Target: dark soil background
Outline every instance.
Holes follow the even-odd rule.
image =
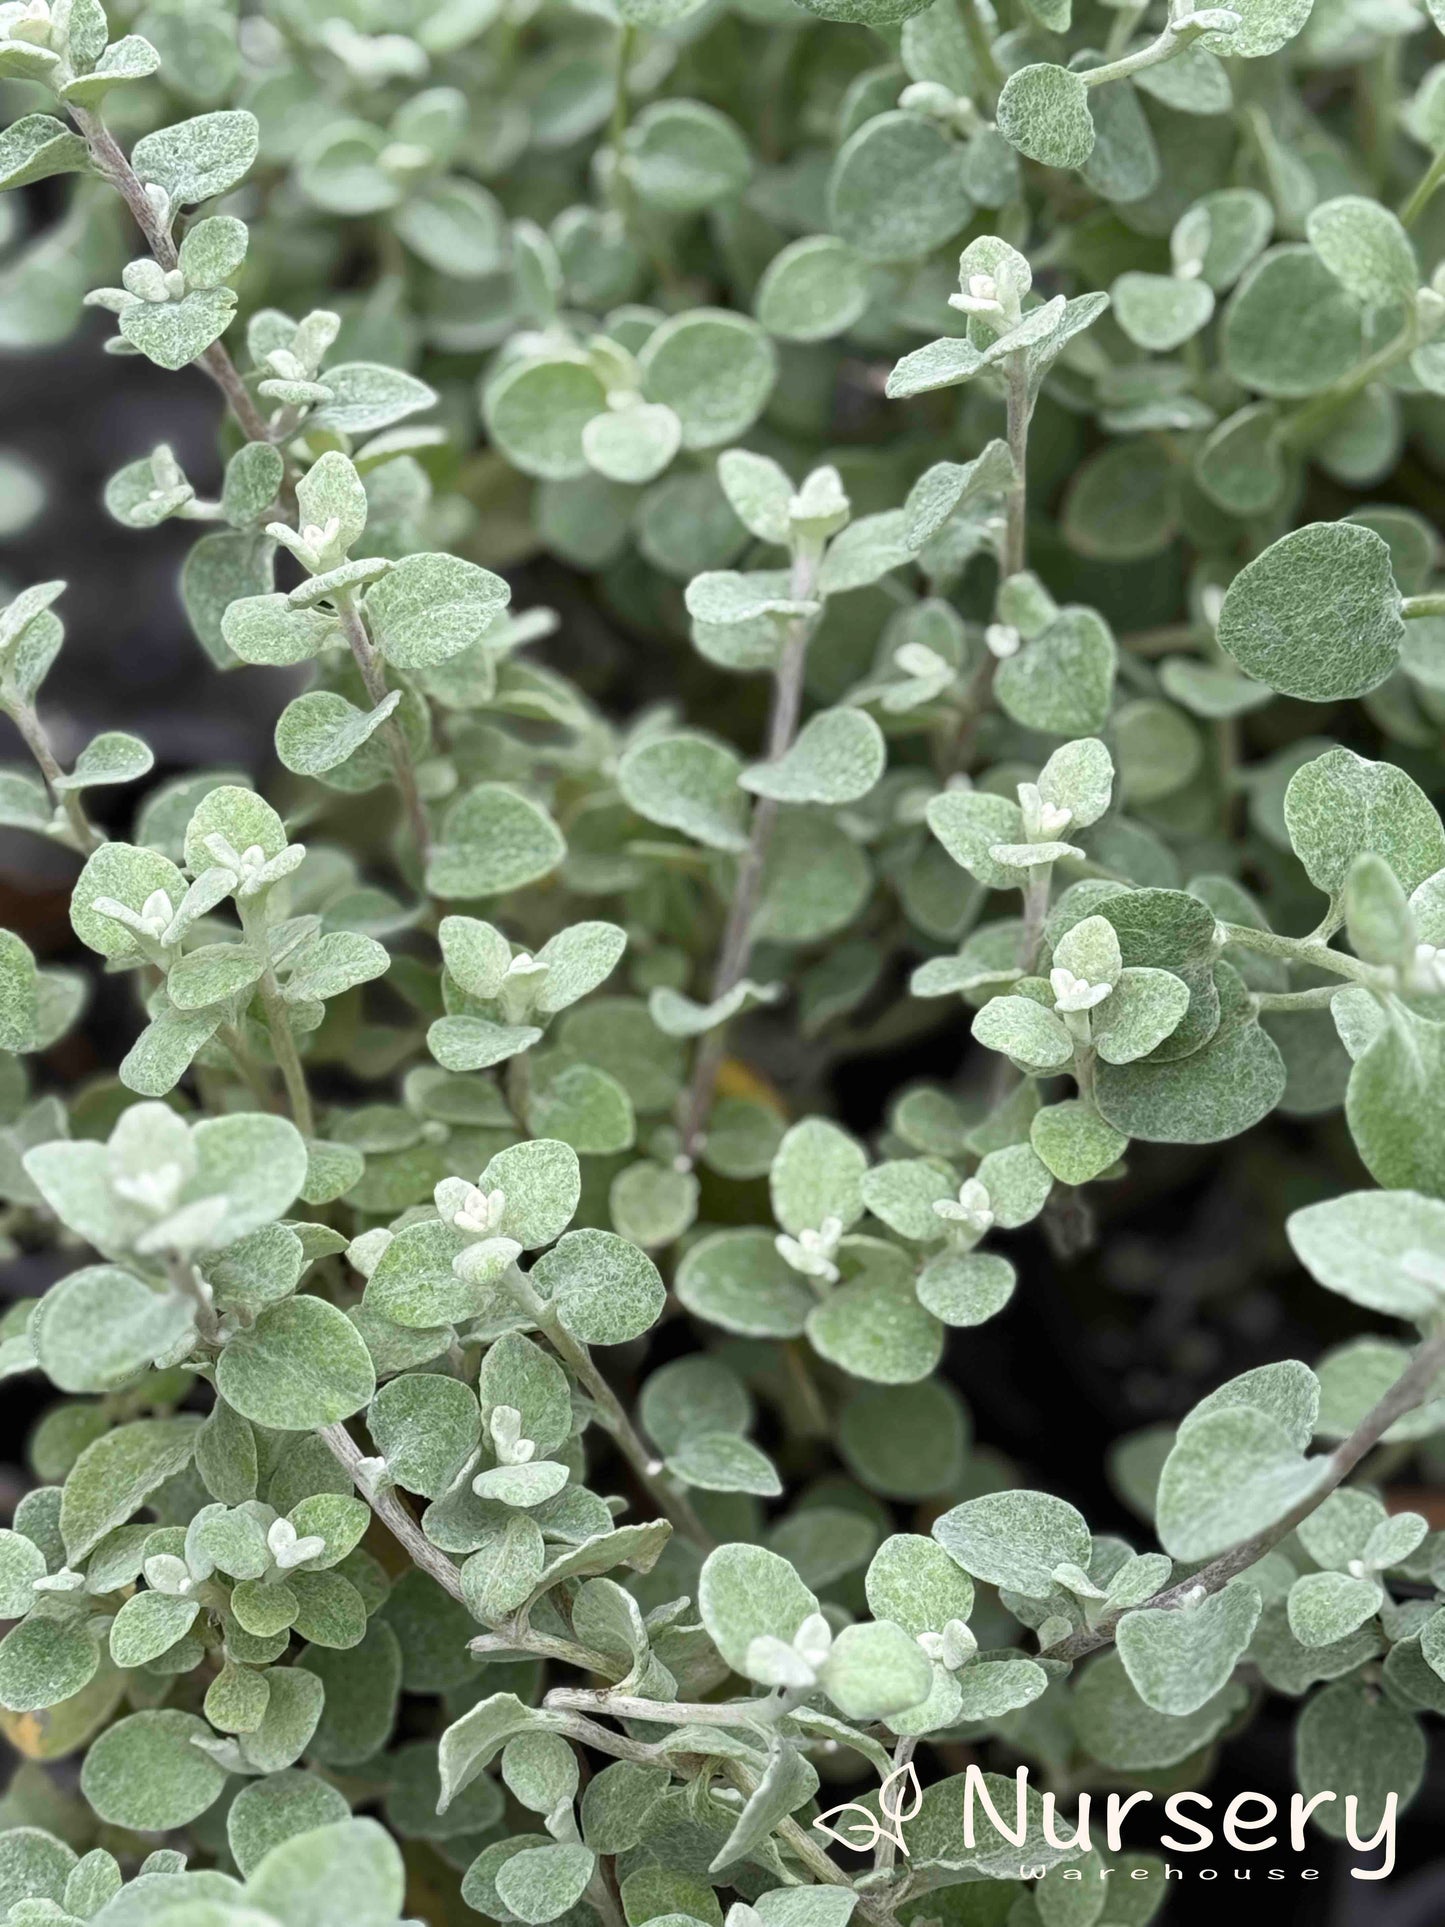
[[[1103,1471],[1110,1441],[1145,1424],[1176,1419],[1218,1382],[1253,1365],[1292,1355],[1308,1359],[1360,1327],[1361,1313],[1315,1288],[1291,1261],[1280,1227],[1292,1207],[1365,1181],[1341,1123],[1274,1120],[1238,1144],[1181,1152],[1140,1146],[1121,1192],[1095,1187],[1100,1236],[1066,1262],[1039,1236],[1016,1246],[1022,1285],[1007,1313],[975,1333],[954,1334],[948,1366],[973,1411],[977,1439],[1068,1490],[1098,1530],[1139,1531]],[[101,727],[132,728],[154,747],[159,778],[202,764],[267,773],[273,722],[287,692],[279,675],[216,673],[189,633],[175,590],[176,571],[195,532],[180,522],[135,535],[108,519],[100,500],[107,475],[164,437],[203,488],[215,475],[216,396],[200,374],[171,375],[99,352],[105,328],[94,321],[63,350],[0,361],[0,452],[23,456],[46,480],[48,505],[24,531],[0,541],[0,574],[7,591],[52,576],[66,577],[67,646],[42,695],[42,709],[64,761]],[[1400,1826],[1400,1865],[1384,1885],[1350,1879],[1349,1859],[1323,1838],[1306,1862],[1321,1870],[1318,1883],[1300,1883],[1289,1852],[1258,1856],[1289,1871],[1283,1884],[1234,1878],[1251,1861],[1234,1854],[1178,1857],[1189,1876],[1171,1887],[1167,1923],[1218,1922],[1221,1912],[1282,1927],[1431,1927],[1445,1921],[1445,1752],[1438,1750],[1429,1780]],[[569,612],[559,649],[595,693],[632,707],[665,688],[666,657],[654,648],[638,661],[592,609],[576,610],[577,586],[539,567],[518,602],[549,601]],[[31,838],[0,832],[0,922],[19,931],[43,958],[66,953],[72,858]],[[890,1094],[911,1077],[945,1078],[964,1062],[962,1022],[914,1049],[843,1066],[836,1094],[845,1118],[859,1130],[877,1125]],[[1228,1746],[1211,1791],[1218,1815],[1236,1791],[1264,1791],[1288,1807],[1293,1707],[1274,1697],[1245,1735]],[[82,1042],[62,1045],[40,1076],[70,1079],[119,1060],[130,1033],[106,1039],[107,1012],[125,1007],[102,992]],[[37,1380],[5,1386],[3,1513],[22,1486],[25,1437],[47,1400]],[[9,1297],[40,1290],[62,1266],[38,1257],[13,1264],[4,1288]],[[1428,1468],[1406,1471],[1410,1502],[1445,1523],[1445,1492],[1428,1490]],[[134,791],[91,792],[101,822],[123,834]],[[1157,1819],[1139,1830],[1134,1845],[1156,1845]],[[21,757],[14,738],[0,745],[0,761]],[[1219,1878],[1201,1882],[1197,1869],[1214,1864]]]

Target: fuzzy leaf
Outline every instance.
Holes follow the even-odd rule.
[[[475,564],[445,554],[419,554],[406,556],[369,588],[365,601],[367,623],[376,646],[388,662],[405,671],[442,663],[480,640],[507,606],[511,590],[501,577]]]
[[[177,207],[208,200],[234,186],[248,171],[258,152],[259,130],[255,116],[243,110],[208,114],[173,124],[140,139],[132,150],[131,163],[140,180],[162,186]]]
[[[1088,1526],[1080,1513],[1066,1502],[1041,1492],[1009,1491],[972,1500],[954,1508],[933,1523],[933,1536],[952,1558],[975,1577],[1037,1599],[1046,1596],[1054,1586],[1054,1570],[1061,1564],[1089,1565],[1092,1549]]]
[[[1337,746],[1301,765],[1291,778],[1284,797],[1284,816],[1291,843],[1315,886],[1331,896],[1339,894],[1356,859],[1366,852],[1383,857],[1407,893],[1445,865],[1445,828],[1427,796],[1405,772],[1387,763],[1375,763]]]
[[[1252,1639],[1261,1609],[1260,1592],[1245,1580],[1234,1580],[1222,1591],[1197,1603],[1173,1609],[1153,1608],[1126,1613],[1117,1626],[1116,1642],[1120,1658],[1139,1697],[1154,1711],[1178,1717],[1195,1713],[1223,1688]]]
[[[998,127],[1011,146],[1029,158],[1057,168],[1079,168],[1088,160],[1095,144],[1095,130],[1084,85],[1069,69],[1049,64],[1038,64],[1020,68],[1009,76],[998,102]]]
[[[238,1333],[222,1354],[217,1369],[217,1386],[229,1405],[253,1422],[284,1431],[310,1431],[339,1421],[362,1409],[374,1395],[375,1379],[370,1359],[354,1327],[337,1308],[316,1297],[297,1297],[266,1309],[249,1329]]]
[[[1351,522],[1310,524],[1283,537],[1243,569],[1229,587],[1220,613],[1218,640],[1244,671],[1282,693],[1321,703],[1361,695],[1377,687],[1396,667],[1405,632],[1387,544],[1373,531]]]
[[[696,733],[649,737],[628,751],[619,765],[618,780],[623,796],[633,809],[653,823],[678,830],[710,848],[738,852],[746,846],[747,801],[738,787],[743,764],[731,749],[712,738]]]
[[[885,769],[886,751],[882,731],[872,717],[857,708],[837,708],[813,716],[779,762],[752,765],[736,779],[745,790],[786,803],[808,803],[835,806],[858,801],[874,787]]]
[[[1179,1559],[1206,1560],[1280,1521],[1318,1486],[1325,1472],[1324,1462],[1305,1460],[1282,1424],[1262,1410],[1248,1405],[1214,1410],[1183,1430],[1164,1467],[1158,1495],[1158,1531],[1166,1550]]]
[[[585,1344],[621,1344],[649,1329],[660,1314],[667,1294],[654,1264],[645,1254],[615,1234],[599,1230],[583,1230],[566,1233],[533,1267],[531,1279],[555,1305],[566,1330]]]

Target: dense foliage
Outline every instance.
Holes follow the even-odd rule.
[[[1325,1836],[1367,1838],[1421,1783],[1427,1719],[1445,1710],[1445,1535],[1382,1501],[1380,1475],[1445,1428],[1445,835],[1427,790],[1441,781],[1445,638],[1432,461],[1445,395],[1445,62],[1415,0],[1262,0],[1202,10],[1081,0],[775,0],[269,0],[240,20],[221,0],[3,0],[0,173],[12,250],[0,273],[0,339],[58,341],[88,302],[115,317],[109,349],[216,382],[220,462],[198,481],[161,445],[113,475],[106,503],[128,529],[199,522],[180,588],[200,648],[278,712],[266,793],[222,769],[146,786],[152,751],[115,729],[58,762],[40,696],[62,641],[63,582],[19,584],[0,616],[0,701],[39,767],[0,772],[0,821],[73,851],[75,957],[57,963],[0,934],[0,1188],[11,1238],[56,1250],[59,1282],[0,1325],[0,1371],[41,1374],[59,1394],[30,1446],[36,1478],[0,1542],[0,1708],[23,1764],[3,1802],[0,1913],[13,1927],[386,1927],[402,1917],[595,1927],[907,1927],[1140,1927],[1165,1897],[1029,1794],[1027,1847],[963,1834],[964,1762],[1008,1813],[1019,1763],[1054,1791],[1207,1785],[1217,1747],[1269,1694],[1298,1702],[1296,1770]],[[1247,1372],[1115,1454],[1139,1544],[1095,1533],[1072,1503],[1069,1438],[1040,1441],[1035,1488],[968,1440],[942,1351],[1021,1294],[1009,1234],[1040,1219],[1062,1252],[1085,1233],[1085,1189],[1248,1131],[1276,1109],[1346,1116],[1358,1187],[1288,1216],[1298,1263],[1361,1310],[1356,1338]],[[515,606],[500,567],[542,553],[571,610],[667,668],[676,704],[605,714],[555,663],[579,658],[549,609]],[[961,1081],[905,1085],[868,1144],[826,1115],[830,1064],[929,1034],[944,1064],[971,1028]],[[86,1025],[115,1073],[58,1090],[52,1045]],[[100,785],[141,784],[127,839],[102,835],[87,802]],[[91,1014],[100,971],[124,977],[127,1035]]]

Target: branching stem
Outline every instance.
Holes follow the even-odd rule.
[[[745,976],[752,951],[752,928],[779,807],[774,798],[760,797],[754,806],[748,845],[741,858],[714,973],[711,994],[714,1000],[725,995]],[[768,762],[780,761],[794,740],[800,715],[807,649],[815,618],[801,615],[791,622],[776,666],[766,754]],[[682,1156],[689,1166],[695,1162],[702,1143],[725,1050],[726,1026],[719,1026],[707,1034],[697,1049],[682,1118]],[[794,561],[789,593],[794,600],[811,601],[816,587],[817,557],[800,553]]]
[[[1252,995],[1251,1002],[1256,1011],[1296,1011],[1329,1007],[1340,986],[1336,984],[1289,992],[1257,992]]]
[[[284,999],[270,964],[257,985],[265,1013],[273,1053],[282,1077],[293,1119],[303,1137],[313,1138],[316,1130],[313,1106]]]
[[[1170,59],[1189,43],[1191,36],[1181,34],[1171,22],[1161,32],[1155,40],[1134,52],[1081,72],[1078,77],[1087,89],[1108,84]]]
[[[1030,396],[1027,357],[1022,351],[1006,358],[1006,437],[1015,477],[1005,496],[1005,530],[998,558],[1001,580],[1019,573],[1026,567],[1027,443],[1033,404]],[[998,659],[987,650],[970,676],[961,698],[951,746],[946,754],[944,775],[964,767],[977,727],[990,706]],[[971,0],[962,0],[967,17]]]
[[[263,1109],[272,1109],[275,1102],[273,1090],[268,1087],[268,1079],[264,1068],[256,1059],[239,1027],[224,1023],[218,1027],[216,1037],[228,1052],[242,1080]]]
[[[55,756],[47,734],[33,705],[15,693],[8,693],[0,702],[0,706],[11,719],[39,768],[52,804],[63,811],[68,827],[69,839],[80,854],[88,855],[107,839],[89,822],[79,792],[60,787],[65,775]]]
[[[1023,893],[1023,920],[1018,953],[1018,966],[1026,976],[1033,973],[1042,945],[1049,905],[1052,881],[1052,864],[1035,865],[1028,873],[1028,880]]]
[[[256,986],[265,1014],[272,1052],[284,1084],[293,1120],[304,1138],[313,1138],[316,1133],[314,1110],[306,1078],[290,1023],[287,1007],[271,962],[269,938],[264,920],[248,909],[244,901],[239,905],[243,932],[254,954],[264,963],[262,974]]]
[[[1228,1549],[1195,1573],[1173,1583],[1143,1603],[1147,1609],[1176,1609],[1199,1596],[1217,1593],[1232,1579],[1246,1571],[1299,1526],[1350,1475],[1396,1421],[1429,1399],[1445,1365],[1445,1332],[1438,1332],[1421,1344],[1408,1368],[1345,1440],[1320,1462],[1323,1473],[1311,1493],[1275,1524]],[[1048,1657],[1072,1661],[1112,1644],[1121,1611],[1049,1648]]]
[[[617,1674],[619,1667],[605,1656],[594,1653],[569,1640],[542,1633],[533,1628],[514,1625],[481,1634],[468,1642],[468,1650],[480,1657],[487,1658],[524,1653],[570,1665],[581,1671],[609,1678]]]
[[[392,759],[396,783],[424,872],[431,852],[431,832],[421,795],[414,761],[401,722],[393,714],[381,728]],[[380,704],[389,693],[386,677],[353,592],[345,590],[336,595],[336,607],[346,639],[373,708]]]
[[[669,1478],[660,1461],[652,1455],[633,1426],[623,1405],[598,1367],[588,1348],[570,1335],[548,1305],[535,1298],[528,1310],[593,1402],[599,1420],[661,1512],[684,1535],[704,1552],[711,1550],[715,1544],[682,1488]]]
[[[1004,579],[1017,574],[1026,567],[1027,444],[1033,404],[1029,392],[1028,354],[1021,350],[1008,356],[1006,366],[1006,438],[1016,476],[1006,496],[1006,528],[1000,567]]]
[[[788,1695],[769,1702],[660,1702],[628,1696],[560,1688],[546,1694],[545,1707],[566,1718],[570,1737],[619,1758],[674,1766],[677,1758],[660,1743],[649,1744],[616,1735],[585,1717],[588,1712],[604,1713],[614,1718],[645,1720],[662,1724],[753,1725],[783,1716],[788,1709]],[[820,1883],[852,1889],[855,1884],[805,1828],[789,1816],[773,1829],[787,1848]],[[888,1927],[894,1915],[886,1897],[880,1893],[859,1894],[859,1910],[878,1927]],[[760,1777],[742,1760],[728,1759],[721,1763],[729,1779],[748,1798],[756,1791]]]
[[[648,1720],[660,1724],[676,1725],[697,1724],[766,1727],[786,1715],[805,1695],[775,1695],[765,1699],[710,1702],[659,1701],[602,1690],[555,1688],[546,1695],[546,1706],[598,1714],[620,1719]]]
[[[1288,962],[1322,969],[1371,989],[1391,989],[1394,985],[1389,973],[1333,948],[1327,943],[1311,938],[1296,939],[1252,927],[1223,923],[1220,928],[1226,943],[1280,958]]]
[[[126,202],[155,259],[167,272],[178,266],[179,252],[169,229],[162,220],[118,142],[98,114],[72,104],[68,112],[88,146],[96,168],[117,190]],[[248,441],[269,441],[268,427],[225,346],[216,340],[196,360],[220,389]]]
[[[359,1470],[365,1455],[341,1423],[322,1428],[319,1436],[351,1478],[358,1492],[419,1569],[423,1570],[456,1601],[466,1604],[458,1569],[448,1556],[430,1543],[416,1520],[394,1491],[389,1489],[373,1490]]]
[[[1400,206],[1399,219],[1406,228],[1412,226],[1422,213],[1445,178],[1445,147],[1435,156],[1415,187]]]
[[[1399,335],[1363,360],[1347,375],[1302,406],[1286,421],[1282,432],[1284,441],[1297,448],[1305,446],[1345,406],[1363,392],[1369,385],[1408,357],[1420,342],[1415,314],[1412,308]]]

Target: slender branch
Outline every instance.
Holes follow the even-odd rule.
[[[60,787],[65,775],[55,756],[47,734],[34,707],[16,693],[10,692],[0,699],[0,706],[13,722],[39,768],[52,804],[64,812],[73,844],[82,855],[88,855],[107,840],[90,822],[78,792]]]
[[[316,1133],[314,1111],[304,1070],[300,1059],[285,1002],[273,970],[268,963],[258,987],[266,1017],[272,1050],[282,1077],[293,1119],[303,1137],[312,1138]]]
[[[612,162],[611,191],[615,207],[625,220],[633,210],[635,198],[624,162],[624,145],[630,114],[629,71],[636,45],[637,28],[624,20],[619,26],[615,56],[613,101],[609,126],[609,141]]]
[[[358,1470],[365,1455],[340,1422],[321,1429],[319,1436],[351,1478],[360,1496],[364,1498],[376,1516],[408,1554],[414,1565],[423,1570],[456,1601],[466,1604],[458,1569],[448,1556],[429,1542],[416,1520],[393,1490],[373,1491]]]
[[[576,1742],[616,1758],[644,1765],[674,1765],[673,1760],[663,1752],[657,1743],[640,1741],[615,1732],[579,1715],[558,1713],[556,1729]]]
[[[835,1864],[824,1848],[792,1817],[788,1816],[775,1826],[774,1831],[793,1854],[822,1884],[852,1888],[852,1879]],[[892,1919],[891,1911],[881,1897],[860,1894],[858,1900],[859,1909],[867,1917],[877,1922],[886,1922]],[[745,1770],[740,1762],[727,1762],[728,1767],[734,1775]],[[750,1793],[756,1789],[749,1779],[744,1790]]]
[[[588,1348],[570,1335],[550,1307],[534,1297],[527,1310],[596,1405],[600,1423],[612,1438],[659,1509],[679,1531],[705,1552],[713,1549],[716,1543],[703,1525],[685,1491],[669,1479],[661,1462],[650,1453],[630,1421],[623,1405],[595,1363]]]
[[[1108,33],[1104,48],[1104,55],[1107,62],[1121,55],[1139,26],[1148,9],[1146,5],[1127,5],[1118,11]]]
[[[1005,496],[1005,531],[998,558],[1001,580],[1022,572],[1026,565],[1027,441],[1033,406],[1030,395],[1027,354],[1021,351],[1007,357],[1005,369],[1006,437],[1015,477]],[[988,709],[1000,660],[986,649],[962,693],[953,741],[945,757],[944,776],[964,766],[981,719]],[[971,0],[960,0],[967,14]]]
[[[274,1098],[263,1066],[256,1060],[238,1026],[222,1023],[215,1034],[229,1054],[240,1077],[262,1108],[269,1110],[273,1108]]]
[[[1417,619],[1445,614],[1445,593],[1437,592],[1404,597],[1401,602],[1400,613],[1403,619],[1408,620]]]
[[[957,0],[959,14],[970,52],[981,76],[995,99],[1005,80],[982,17],[977,0]]]
[[[895,1863],[897,1841],[891,1832],[880,1834],[875,1848],[874,1871],[890,1872]],[[904,1736],[898,1739],[893,1756],[895,1773],[907,1767],[911,1761],[917,1744],[916,1737]]]
[[[1019,351],[1005,358],[1006,437],[1015,477],[1005,495],[1005,530],[998,557],[1000,579],[1004,580],[1025,570],[1027,555],[1027,439],[1034,404],[1030,394],[1027,352]],[[986,649],[963,693],[954,741],[948,757],[948,774],[964,765],[981,719],[990,706],[999,659]]]
[[[1299,408],[1283,427],[1284,442],[1297,447],[1302,446],[1343,407],[1353,400],[1375,380],[1392,369],[1419,345],[1416,317],[1413,306],[1399,335],[1359,363],[1348,375]]]
[[[806,1694],[778,1695],[764,1699],[717,1702],[656,1701],[643,1697],[618,1694],[609,1689],[598,1691],[560,1687],[552,1689],[546,1696],[546,1706],[608,1715],[613,1718],[643,1720],[672,1725],[698,1724],[764,1726],[784,1716]]]
[[[243,933],[254,954],[264,966],[256,987],[265,1013],[272,1052],[284,1084],[293,1120],[304,1138],[314,1137],[316,1129],[313,1105],[283,996],[271,962],[270,945],[264,920],[244,899],[238,903]]]
[[[710,992],[714,1001],[729,992],[745,976],[752,950],[752,930],[767,857],[779,812],[778,802],[763,796],[754,805],[748,846],[741,858]],[[776,666],[766,754],[768,762],[780,760],[794,741],[800,713],[807,648],[815,618],[804,616],[792,620]],[[701,1147],[726,1046],[726,1025],[720,1025],[706,1035],[697,1051],[682,1117],[682,1157],[691,1167]],[[816,586],[817,557],[800,553],[794,561],[789,594],[797,601],[811,600]]]
[[[636,1740],[608,1729],[579,1714],[553,1709],[557,1724],[555,1729],[577,1742],[612,1756],[639,1764],[658,1765],[676,1769],[677,1756],[668,1751],[662,1743]],[[851,1885],[847,1877],[823,1854],[822,1859],[831,1872],[819,1876],[832,1884]],[[796,1823],[787,1821],[774,1830],[785,1835]],[[737,1782],[747,1793],[755,1790],[752,1781]],[[742,1765],[737,1762],[723,1762],[726,1769]],[[808,1842],[810,1852],[821,1852]]]
[[[479,1657],[513,1656],[522,1653],[571,1665],[581,1671],[608,1677],[615,1675],[619,1668],[605,1656],[594,1653],[572,1641],[539,1632],[534,1628],[515,1625],[481,1634],[468,1642],[468,1649]]]
[[[167,272],[178,265],[179,253],[167,222],[163,221],[118,142],[99,116],[79,107],[70,108],[71,116],[87,143],[96,167],[124,198],[155,259]],[[221,390],[248,440],[270,443],[276,440],[224,345],[217,340],[196,359]],[[430,852],[430,832],[420,795],[413,761],[401,726],[392,717],[383,729],[395,766],[397,783],[423,866]],[[385,679],[353,596],[341,595],[336,600],[346,636],[373,705],[388,693]]]
[[[1332,984],[1294,992],[1257,992],[1252,995],[1251,1001],[1255,1011],[1291,1011],[1327,1008],[1339,990],[1339,985]]]
[[[1406,228],[1410,227],[1420,216],[1445,178],[1445,147],[1435,156],[1417,184],[1399,208],[1399,219]]]
[[[665,1484],[659,1463],[651,1458],[617,1398],[595,1366],[586,1348],[573,1340],[530,1292],[525,1306],[595,1401],[600,1418],[659,1506],[676,1527],[708,1551],[714,1544],[685,1497]],[[320,1435],[378,1517],[412,1558],[456,1599],[464,1600],[457,1568],[447,1556],[429,1542],[408,1509],[391,1490],[373,1491],[358,1469],[365,1455],[341,1424],[324,1428]],[[477,1654],[522,1650],[560,1659],[604,1675],[610,1670],[605,1659],[569,1642],[555,1642],[521,1627],[482,1635],[470,1645]]]
[[[73,105],[68,112],[85,140],[96,168],[123,196],[155,259],[166,272],[178,266],[178,250],[168,226],[162,220],[121,147],[98,114]],[[218,340],[197,356],[197,363],[221,390],[248,441],[269,441],[268,427],[227,350]]]
[[[1052,880],[1052,864],[1042,864],[1030,868],[1023,896],[1023,921],[1018,952],[1018,967],[1027,975],[1031,975],[1037,963],[1043,939],[1049,905]]]
[[[571,1689],[555,1689],[546,1695],[545,1707],[566,1717],[569,1737],[620,1758],[676,1766],[676,1757],[665,1751],[661,1743],[646,1743],[620,1737],[580,1715],[585,1711],[603,1711],[618,1719],[636,1719],[668,1724],[756,1724],[758,1703],[658,1702],[626,1696],[575,1692]],[[855,1882],[796,1820],[788,1816],[774,1825],[774,1834],[820,1883],[852,1889]],[[748,1798],[756,1791],[761,1778],[741,1760],[727,1759],[720,1763],[729,1780]],[[858,1905],[866,1917],[883,1927],[893,1920],[891,1909],[882,1895],[860,1894]]]
[[[1005,579],[1020,572],[1026,567],[1027,442],[1032,410],[1029,388],[1029,365],[1026,351],[1020,350],[1008,355],[1006,362],[1006,437],[1015,475],[1006,497],[1006,525],[1003,551],[1000,560],[1001,574]]]
[[[1168,60],[1182,50],[1192,36],[1181,34],[1172,22],[1165,27],[1155,40],[1132,53],[1082,72],[1078,76],[1086,88],[1102,86]]]
[[[1219,926],[1225,945],[1234,945],[1279,958],[1291,963],[1319,968],[1372,989],[1392,988],[1387,973],[1313,938],[1295,939],[1248,926],[1221,922]]]
[[[414,761],[401,724],[394,714],[381,728],[393,761],[395,779],[424,871],[431,849],[431,834],[420,792]],[[387,681],[353,591],[344,590],[334,599],[343,630],[373,708],[389,694]]]
[[[1324,1460],[1322,1477],[1307,1497],[1272,1526],[1234,1545],[1192,1575],[1173,1583],[1143,1603],[1147,1609],[1178,1609],[1201,1596],[1218,1592],[1233,1578],[1246,1571],[1301,1524],[1355,1469],[1397,1420],[1426,1401],[1445,1366],[1445,1334],[1444,1330],[1424,1341],[1404,1373],[1344,1441]],[[1050,1658],[1072,1661],[1111,1644],[1123,1610],[1047,1649]]]

